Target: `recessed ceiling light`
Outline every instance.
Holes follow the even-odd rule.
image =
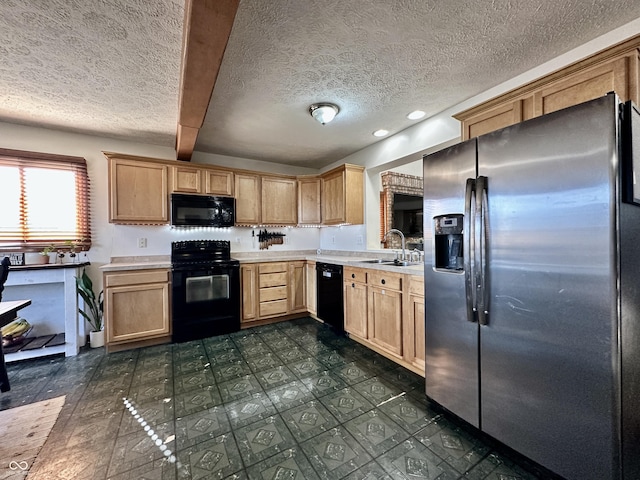
[[[380,129],[373,132],[373,135],[377,137],[382,137],[386,136],[389,132],[389,131],[384,129]]]
[[[407,115],[407,118],[412,120],[416,120],[424,117],[425,116],[425,112],[420,110],[415,110]]]

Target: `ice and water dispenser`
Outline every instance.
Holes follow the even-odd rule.
[[[436,217],[434,219],[435,255],[435,268],[447,270],[463,270],[464,266],[463,249],[463,222],[464,216],[461,214],[450,214]]]

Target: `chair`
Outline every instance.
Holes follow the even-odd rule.
[[[0,264],[0,301],[2,301],[2,293],[4,289],[4,285],[8,277],[9,270],[10,266],[10,261],[9,257],[4,257]]]

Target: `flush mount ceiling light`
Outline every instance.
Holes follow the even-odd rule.
[[[382,137],[386,136],[389,132],[389,131],[384,129],[380,129],[373,132],[373,135],[377,137]]]
[[[332,121],[339,112],[339,108],[335,105],[330,103],[320,103],[318,104],[312,104],[309,108],[309,112],[311,116],[323,125]]]
[[[415,110],[407,115],[407,118],[412,120],[416,120],[424,117],[425,116],[425,112],[420,110]]]

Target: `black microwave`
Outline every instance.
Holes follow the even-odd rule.
[[[235,199],[231,197],[227,197],[200,195],[178,194],[171,194],[171,224],[175,226],[190,226],[229,227],[234,226],[235,218]]]

